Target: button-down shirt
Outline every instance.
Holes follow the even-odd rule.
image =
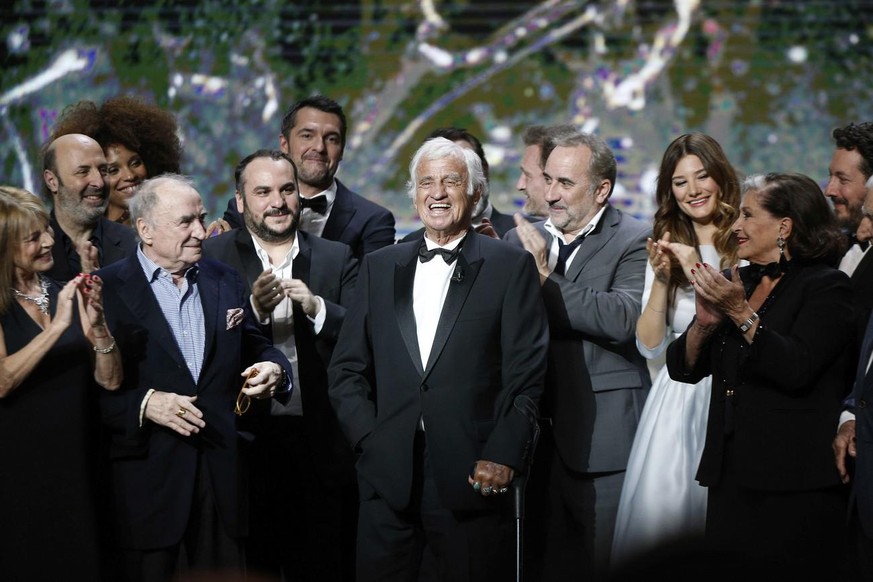
[[[272,323],[272,334],[274,346],[282,351],[292,365],[294,389],[285,405],[275,400],[271,401],[271,415],[282,415],[299,416],[303,414],[302,395],[303,387],[299,378],[299,366],[294,327],[293,312],[293,301],[285,296],[275,308],[270,316],[261,320],[261,324]],[[293,261],[299,253],[299,241],[297,236],[281,264],[273,265],[268,252],[260,246],[259,242],[253,237],[253,241],[256,253],[261,262],[262,270],[271,269],[276,279],[293,279]],[[306,317],[313,325],[313,330],[316,335],[322,330],[326,316],[326,309],[322,297],[315,296],[320,306],[315,318]]]
[[[180,286],[176,286],[171,273],[156,264],[144,254],[140,245],[137,250],[137,257],[148,281],[150,287],[171,330],[180,351],[195,383],[198,382],[204,358],[205,344],[205,330],[204,315],[197,282],[198,266],[192,266],[185,273]]]

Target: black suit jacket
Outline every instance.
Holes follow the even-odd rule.
[[[294,335],[298,356],[298,370],[304,414],[303,418],[308,445],[313,463],[324,486],[330,486],[338,479],[341,472],[349,473],[352,461],[352,453],[343,436],[328,398],[327,368],[357,279],[358,263],[347,245],[298,232],[299,252],[292,265],[293,277],[303,281],[312,292],[324,299],[326,316],[321,332],[316,336],[312,325],[299,305],[295,304],[293,309]],[[246,279],[246,293],[251,295],[251,286],[262,271],[262,264],[256,253],[250,233],[244,228],[234,230],[204,242],[204,255],[223,262],[237,270]],[[257,433],[258,418],[252,415],[246,427]],[[253,405],[266,407],[270,401],[254,401]],[[266,325],[265,333],[272,338],[271,325]]]
[[[102,256],[101,265],[105,267],[125,257],[134,255],[136,251],[136,237],[135,232],[132,228],[101,217],[100,222],[100,252]],[[63,239],[66,235],[62,231],[53,212],[51,216],[51,224],[55,232],[55,242],[52,248],[53,266],[46,274],[51,278],[62,283],[66,282],[74,278],[81,270],[80,264],[74,269],[70,264]],[[77,259],[78,254],[72,251]]]
[[[852,288],[845,274],[827,266],[796,264],[783,276],[759,310],[761,318],[753,343],[748,345],[732,321],[724,321],[706,345],[692,370],[684,366],[687,332],[668,347],[667,364],[671,378],[682,382],[695,383],[712,373],[712,392],[705,445],[697,476],[703,486],[717,485],[722,476],[727,407],[731,407],[734,441],[739,461],[734,468],[739,486],[755,490],[800,491],[837,485],[839,481],[831,446],[846,388],[847,368],[853,369],[855,362],[848,351],[854,326],[850,305]],[[735,395],[726,399],[726,390],[733,390]]]
[[[337,193],[334,203],[322,234],[323,238],[344,243],[350,247],[355,258],[360,259],[365,254],[377,249],[394,244],[396,236],[394,216],[389,210],[348,189],[337,179]],[[237,209],[235,198],[231,198],[224,216],[225,220],[234,228],[244,227],[244,221]]]
[[[412,298],[419,243],[397,244],[364,257],[355,300],[347,315],[329,370],[330,397],[347,438],[361,453],[357,466],[362,500],[379,494],[394,510],[402,510],[409,504],[413,475],[413,442],[419,419],[423,418],[439,496],[444,507],[454,510],[479,510],[500,507],[500,500],[477,495],[466,482],[476,460],[488,460],[524,470],[536,422],[536,404],[542,394],[549,334],[534,263],[529,253],[470,231],[458,258],[439,321],[426,369],[422,369]]]
[[[200,260],[197,283],[203,307],[206,339],[203,365],[199,380],[195,383],[135,254],[97,272],[104,280],[103,295],[107,323],[116,339],[124,364],[124,382],[117,392],[100,391],[103,419],[110,432],[110,484],[116,540],[121,547],[141,550],[167,547],[179,543],[190,518],[200,457],[206,461],[218,513],[230,536],[241,537],[247,533],[246,487],[234,403],[243,381],[240,375],[247,365],[266,360],[277,362],[291,375],[290,362],[261,334],[247,300],[244,283],[237,273],[219,261]],[[196,406],[204,413],[205,428],[189,438],[146,420],[139,426],[140,405],[149,388],[186,395],[197,395]],[[228,329],[228,310],[243,309],[243,322]]]
[[[855,469],[852,488],[852,497],[856,505],[860,522],[867,537],[873,537],[873,367],[868,374],[867,367],[873,347],[873,317],[871,317],[866,328],[856,371],[850,409],[855,413],[856,427],[857,455],[855,461]]]

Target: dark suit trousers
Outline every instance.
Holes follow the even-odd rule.
[[[323,483],[319,478],[305,432],[303,418],[298,416],[273,416],[265,420],[264,435],[255,440],[250,450],[250,510],[250,535],[246,545],[247,564],[250,572],[295,582],[348,582],[353,579],[354,544],[356,500],[353,481]]]
[[[189,573],[205,577],[202,579],[238,579],[245,571],[245,562],[241,540],[228,536],[216,509],[205,458],[200,454],[199,459],[195,497],[188,523],[181,543],[172,547],[149,550],[123,550],[121,556],[124,582],[165,582],[185,579]]]
[[[567,580],[606,580],[609,566],[609,558],[621,489],[625,475],[624,471],[605,473],[580,473],[570,470],[556,453],[552,459],[549,488],[551,505],[542,580],[546,582],[563,582]]]
[[[476,580],[514,580],[514,528],[509,501],[498,511],[458,513],[445,509],[441,504],[428,455],[424,433],[417,431],[415,442],[415,467],[412,500],[407,510],[395,511],[378,496],[362,497],[359,516],[357,570],[357,582],[415,582],[418,578],[423,553],[426,547],[434,558],[428,562],[436,572],[421,572],[423,579],[445,582],[466,582]]]

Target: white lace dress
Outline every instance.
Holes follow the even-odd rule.
[[[661,361],[645,404],[630,455],[619,505],[611,555],[612,566],[619,567],[626,560],[676,536],[702,534],[706,516],[707,490],[698,484],[695,478],[704,443],[708,414],[711,380],[708,376],[695,385],[672,381],[663,362],[663,355],[668,345],[685,331],[695,313],[694,292],[690,287],[677,289],[674,304],[668,314],[668,324],[664,340],[656,349],[649,350],[637,340],[638,350],[648,359]],[[700,250],[703,261],[715,266],[719,266],[719,257],[713,245],[701,245]],[[654,278],[652,268],[647,266],[643,305],[648,301]]]

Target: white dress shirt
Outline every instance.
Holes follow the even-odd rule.
[[[301,208],[300,216],[299,229],[310,234],[321,237],[328,219],[332,210],[336,198],[337,188],[337,181],[334,179],[330,187],[317,195],[315,196],[325,195],[327,200],[327,210],[323,215],[316,212],[309,208]]]
[[[292,365],[294,390],[285,405],[275,400],[271,400],[271,415],[286,415],[299,416],[303,414],[301,395],[304,388],[299,380],[298,358],[294,332],[293,309],[293,303],[290,298],[284,297],[274,310],[271,315],[260,320],[263,325],[272,322],[272,333],[274,346],[282,351]],[[268,252],[261,247],[257,239],[252,237],[256,253],[262,264],[262,270],[272,269],[273,274],[279,279],[293,279],[292,271],[293,259],[299,254],[299,242],[296,236],[292,245],[281,264],[272,265]],[[321,330],[326,317],[324,301],[320,297],[315,296],[319,303],[319,309],[315,318],[307,317],[313,324],[316,336]]]

